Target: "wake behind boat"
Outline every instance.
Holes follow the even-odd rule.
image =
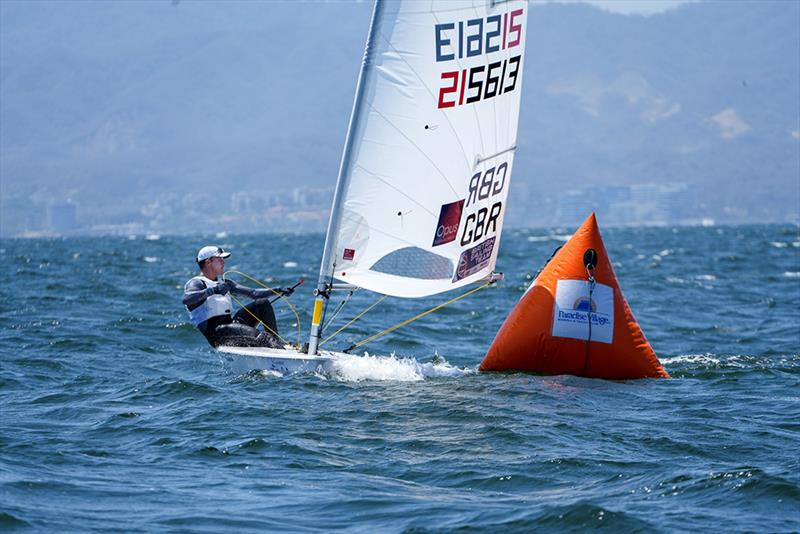
[[[302,369],[322,365],[335,354],[319,350],[331,336],[325,337],[327,307],[337,291],[351,292],[361,288],[386,296],[416,299],[467,286],[485,287],[499,278],[495,270],[516,146],[524,56],[527,9],[527,1],[466,0],[392,1],[376,0],[336,186],[315,295],[310,336],[305,357],[297,350],[218,347],[238,367]],[[393,330],[394,326],[349,347],[349,352]],[[428,310],[401,325],[428,314]]]

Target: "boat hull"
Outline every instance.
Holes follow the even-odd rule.
[[[266,370],[286,374],[320,372],[326,372],[332,369],[334,360],[339,353],[324,351],[317,355],[312,356],[294,349],[281,349],[257,347],[245,347],[219,346],[218,351],[234,373],[243,373],[255,370]]]

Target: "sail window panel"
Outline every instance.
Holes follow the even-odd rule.
[[[374,271],[404,277],[430,280],[444,279],[449,281],[453,274],[453,262],[447,258],[416,247],[406,247],[394,251],[381,258],[370,269]]]
[[[434,279],[430,280],[405,277],[369,270],[359,270],[352,272],[347,272],[345,277],[335,272],[334,277],[341,282],[355,284],[364,289],[391,296],[405,298],[417,298],[432,295],[470,283],[469,281],[457,285],[452,283],[447,279]]]

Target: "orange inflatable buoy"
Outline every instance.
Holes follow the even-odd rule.
[[[604,245],[593,212],[570,239],[550,260],[503,323],[479,368],[483,371],[527,371],[551,375],[566,374],[595,378],[618,379],[669,377],[646,339],[621,290]]]

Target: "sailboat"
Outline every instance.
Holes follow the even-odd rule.
[[[279,349],[218,346],[236,370],[265,369],[282,373],[329,368],[340,353],[320,349],[326,309],[338,291],[360,288],[392,297],[420,298],[500,278],[495,270],[517,140],[528,8],[526,0],[376,0],[336,185],[316,289],[308,347]]]

